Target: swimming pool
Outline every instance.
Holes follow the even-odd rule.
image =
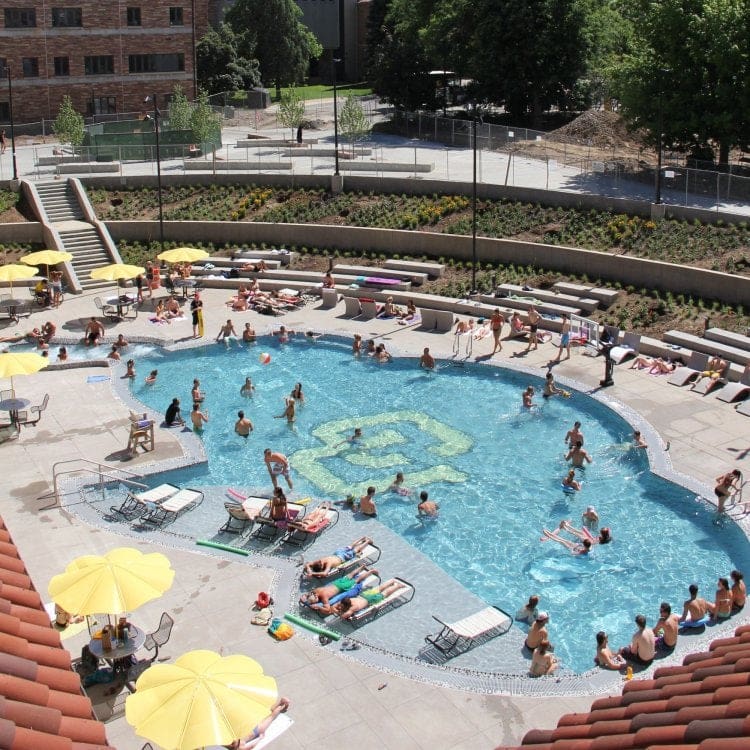
[[[172,397],[180,397],[187,418],[193,377],[200,379],[210,420],[202,436],[209,462],[183,471],[184,482],[245,487],[270,485],[261,454],[266,446],[290,456],[296,491],[339,500],[349,493],[361,494],[369,483],[378,488],[379,519],[477,595],[513,613],[532,592],[542,596],[541,607],[551,613],[550,636],[563,663],[579,672],[591,668],[596,630],[606,629],[613,645],[624,645],[630,638],[635,613],[644,612],[652,624],[660,601],[669,601],[678,612],[689,582],[697,581],[705,598],[712,598],[716,577],[750,564],[750,544],[734,523],[718,529],[708,508],[685,489],[649,473],[646,453],[625,447],[633,429],[620,416],[593,399],[577,393],[570,399],[553,399],[529,413],[521,408],[521,391],[529,382],[540,388],[542,381],[513,371],[482,366],[444,367],[435,373],[420,372],[414,359],[397,360],[385,366],[351,356],[348,343],[295,341],[283,347],[268,341],[249,347],[208,346],[166,354],[160,351],[138,360],[133,395],[162,414]],[[539,542],[542,527],[553,528],[563,517],[578,522],[586,505],[594,505],[616,540],[586,558],[576,558],[557,544]],[[579,419],[594,463],[584,471],[584,490],[571,496],[562,493],[564,434]],[[416,518],[416,498],[385,492],[398,470],[405,471],[407,487],[426,491],[442,505],[439,521],[423,523]],[[285,398],[297,381],[302,381],[306,400],[292,429],[281,418]],[[233,434],[238,409],[244,409],[256,428],[248,441]],[[249,374],[258,389],[251,400],[240,396],[240,387]],[[144,386],[144,375],[156,367],[160,373],[154,386]],[[345,441],[360,426],[364,436],[360,445]],[[260,365],[260,352],[271,352],[271,364]]]

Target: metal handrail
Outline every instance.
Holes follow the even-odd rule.
[[[103,498],[104,500],[104,479],[120,482],[128,486],[136,487],[140,489],[148,489],[148,485],[136,480],[122,477],[110,472],[114,472],[127,474],[131,477],[137,477],[141,480],[141,475],[123,468],[115,467],[95,461],[83,458],[78,458],[59,461],[53,464],[53,491],[37,499],[42,499],[52,496],[55,501],[39,510],[45,510],[60,506],[59,477],[82,472],[86,472],[98,475]],[[60,466],[73,463],[84,463],[88,466],[62,471],[58,470]]]

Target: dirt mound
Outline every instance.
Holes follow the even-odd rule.
[[[602,110],[590,110],[585,112],[566,125],[548,134],[547,139],[559,142],[592,146],[605,149],[635,147],[642,145],[642,138],[639,133],[633,133],[629,132],[621,116],[615,112]]]

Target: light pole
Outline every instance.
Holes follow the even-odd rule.
[[[5,65],[5,73],[7,78],[9,97],[9,111],[10,129],[13,176],[13,180],[17,180],[18,178],[17,162],[15,140],[14,126],[13,103],[11,69],[9,65]]]
[[[164,247],[163,207],[161,174],[160,159],[160,128],[159,123],[160,113],[157,103],[157,95],[153,94],[152,96],[146,97],[145,102],[152,101],[153,105],[155,136],[156,159],[157,169],[157,185],[159,213],[159,226],[160,250],[163,251]]]
[[[337,85],[336,64],[341,60],[334,57],[332,52],[332,72],[334,101],[334,136],[335,158],[335,176],[339,176],[339,162],[338,139],[337,103]]]
[[[477,253],[476,243],[477,237],[477,111],[475,104],[472,125],[473,159],[473,178],[472,201],[472,270],[471,295],[477,294],[476,281],[476,275]]]
[[[659,82],[658,107],[658,142],[657,167],[655,181],[655,204],[661,204],[662,168],[663,134],[663,105],[664,79],[665,75],[669,73],[670,69],[664,68],[659,70],[660,75]]]

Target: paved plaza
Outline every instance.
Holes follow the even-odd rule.
[[[118,534],[116,528],[85,524],[74,513],[48,507],[54,463],[81,458],[138,472],[148,470],[151,462],[181,460],[186,449],[170,431],[157,429],[155,453],[141,454],[133,461],[121,461],[128,434],[127,404],[118,397],[111,381],[88,382],[89,376],[107,371],[88,367],[45,372],[15,380],[16,392],[35,403],[50,392],[50,405],[38,427],[24,429],[19,439],[1,444],[3,498],[1,512],[43,597],[50,578],[81,553],[101,553],[125,543],[146,551],[164,550],[176,571],[175,584],[165,596],[138,609],[138,622],[147,629],[155,628],[162,610],[172,613],[177,623],[165,652],[170,658],[197,647],[252,655],[278,680],[279,690],[293,700],[290,715],[296,723],[273,745],[281,750],[318,747],[347,748],[355,741],[360,748],[449,748],[487,750],[501,743],[515,743],[532,727],[553,727],[561,714],[588,709],[592,695],[556,695],[556,680],[514,682],[501,694],[467,690],[400,676],[391,668],[366,665],[356,652],[341,651],[336,643],[323,646],[301,628],[290,642],[274,643],[261,628],[250,625],[251,606],[259,590],[287,596],[279,569],[257,556],[233,559],[154,544],[146,534],[135,540]],[[710,497],[714,477],[734,466],[750,472],[750,440],[747,419],[711,396],[703,398],[667,384],[665,380],[619,367],[607,396],[640,413],[658,433],[649,438],[651,465],[681,472],[692,490]],[[453,335],[422,332],[384,320],[353,321],[342,318],[343,304],[334,310],[320,310],[315,303],[279,319],[270,319],[251,312],[234,314],[235,323],[250,322],[261,335],[280,322],[291,328],[351,336],[355,332],[387,341],[389,349],[414,356],[427,345],[438,358],[452,357]],[[5,328],[2,334],[24,331],[51,318],[58,326],[58,336],[72,342],[80,335],[80,322],[96,312],[92,296],[69,297],[59,310],[36,312],[30,320]],[[143,743],[124,720],[124,695],[93,697],[112,744],[123,750],[140,748]],[[129,339],[161,337],[171,341],[191,336],[189,320],[155,328],[142,312],[135,321],[107,325],[107,341],[122,331]],[[576,355],[554,369],[558,382],[575,381],[584,389],[596,390],[603,371],[601,359]],[[509,341],[492,362],[502,366],[531,368],[540,374],[555,349],[549,344],[523,358],[510,356],[524,345]],[[207,335],[211,336],[226,317],[227,290],[208,289],[204,295]],[[63,643],[75,655],[87,638],[82,632],[67,639]],[[488,354],[492,345],[485,339],[474,349],[474,357]],[[615,675],[601,690],[617,693],[622,688]],[[720,628],[712,628],[705,640],[720,636]],[[743,622],[741,618],[732,618],[730,629]]]

